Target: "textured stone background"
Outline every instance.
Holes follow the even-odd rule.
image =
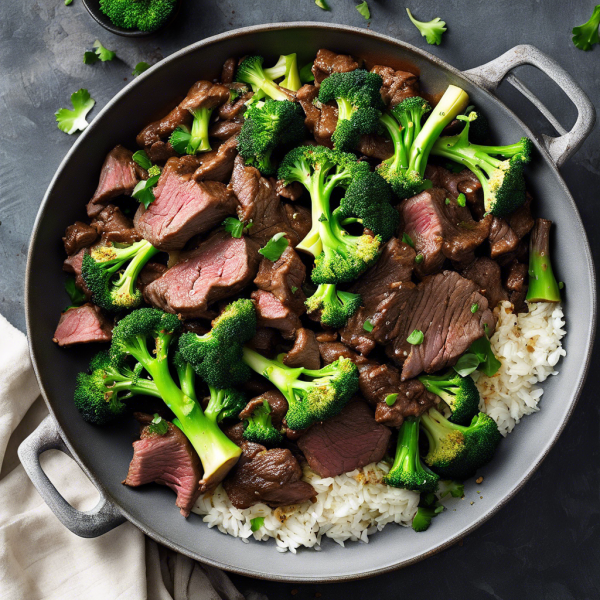
[[[175,24],[165,32],[138,41],[115,37],[90,19],[80,0],[65,8],[62,0],[5,0],[0,3],[0,277],[0,311],[16,326],[24,331],[23,287],[28,241],[38,206],[55,170],[75,139],[57,130],[52,113],[68,104],[69,95],[81,87],[87,88],[98,103],[89,118],[131,79],[131,68],[139,61],[155,62],[181,48],[204,37],[243,26],[271,22],[302,20],[335,22],[363,27],[367,24],[355,9],[353,0],[329,0],[332,12],[323,12],[309,0],[202,0],[187,0]],[[416,600],[433,598],[581,600],[600,597],[600,520],[599,413],[596,400],[600,376],[600,362],[596,357],[576,412],[546,461],[508,507],[451,549],[411,567],[370,580],[326,586],[302,586],[255,581],[234,575],[238,587],[263,591],[272,598],[393,599],[406,596]],[[430,51],[459,68],[467,69],[491,60],[518,43],[531,43],[558,60],[596,101],[600,90],[600,48],[585,54],[570,44],[570,28],[587,20],[594,3],[582,0],[504,0],[500,2],[448,0],[444,2],[410,1],[412,12],[424,21],[439,15],[450,25],[441,47],[427,45],[405,15],[403,4],[390,0],[370,0],[371,29],[399,38]],[[597,126],[582,148],[561,171],[575,198],[587,227],[596,261],[600,258],[597,207],[600,185],[600,136]],[[564,93],[532,67],[522,67],[518,74],[539,94],[566,128],[572,125],[576,113]],[[536,132],[555,133],[540,114],[505,83],[498,93]],[[98,37],[120,60],[89,66],[82,64],[82,54]]]

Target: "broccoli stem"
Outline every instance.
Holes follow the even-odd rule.
[[[210,119],[213,108],[200,108],[193,111],[191,111],[194,117],[191,130],[191,136],[186,153],[193,155],[199,152],[211,151],[208,132]]]
[[[338,120],[350,120],[351,116],[355,109],[351,103],[351,102],[344,98],[335,98],[338,106]]]
[[[275,100],[288,100],[289,96],[281,90],[279,86],[270,79],[261,67],[259,69],[255,68],[252,72],[247,75],[247,81],[253,88],[255,92],[259,90],[264,94]]]
[[[380,122],[384,125],[391,139],[394,146],[394,155],[385,162],[388,163],[392,172],[398,172],[399,169],[404,169],[408,168],[409,162],[409,157],[407,149],[411,146],[404,143],[403,135],[401,133],[401,129],[397,121],[390,114],[383,114],[380,118]]]
[[[147,241],[142,240],[142,243],[145,244],[129,263],[125,270],[114,284],[117,289],[117,295],[124,294],[130,297],[135,291],[136,282],[140,272],[149,260],[160,251]]]
[[[417,471],[420,465],[417,464],[418,457],[418,453],[412,450],[418,446],[419,426],[419,419],[407,418],[400,429],[398,436],[395,459],[390,472],[400,469],[407,472],[413,472]]]
[[[561,302],[560,290],[553,272],[550,256],[550,242],[549,238],[552,221],[544,219],[537,219],[535,226],[531,233],[530,246],[529,269],[529,286],[526,299],[531,302]]]
[[[305,382],[308,388],[308,382],[299,381],[300,374],[308,371],[300,367],[296,368],[283,367],[280,363],[271,359],[266,358],[259,353],[247,347],[243,347],[243,360],[251,369],[265,377],[272,383],[287,397],[296,397],[290,384],[293,383],[301,388]]]

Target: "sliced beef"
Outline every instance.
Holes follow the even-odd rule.
[[[217,231],[194,250],[181,253],[179,262],[158,279],[147,286],[144,292],[144,297],[149,304],[171,313],[178,314],[185,318],[197,318],[211,316],[208,310],[209,305],[222,299],[230,297],[241,291],[254,277],[258,268],[258,256],[256,244],[246,237],[237,239],[222,231]]]
[[[416,253],[423,255],[423,260],[417,265],[416,270],[419,275],[423,276],[437,272],[442,268],[445,258],[459,262],[474,256],[474,250],[485,241],[489,233],[491,218],[487,217],[479,222],[474,221],[468,207],[458,205],[455,199],[449,199],[445,190],[440,188],[432,188],[402,202],[400,209],[405,231],[413,240]]]
[[[317,53],[311,70],[314,76],[317,85],[321,83],[324,79],[333,73],[348,72],[353,71],[362,66],[362,61],[355,59],[349,55],[338,54],[326,49],[320,49]]]
[[[331,137],[334,132],[337,125],[338,114],[337,107],[326,104],[315,104],[319,91],[317,86],[306,84],[298,90],[296,97],[305,112],[305,125],[313,135],[318,145],[323,145],[333,149]]]
[[[302,474],[302,469],[290,450],[277,448],[268,451],[262,445],[245,442],[241,445],[243,452],[238,463],[223,482],[223,486],[233,506],[239,509],[244,509],[258,503],[265,503],[272,507],[299,504],[307,501],[316,495],[314,488],[309,484],[301,480]]]
[[[407,98],[420,95],[419,84],[418,77],[412,73],[403,71],[396,71],[390,67],[380,65],[376,65],[370,71],[382,76],[383,82],[381,92],[382,98],[385,103],[393,107]]]
[[[98,235],[95,229],[89,225],[80,221],[76,221],[75,223],[67,227],[64,238],[62,238],[66,253],[69,256],[75,254],[84,248],[87,248],[93,244],[97,239]]]
[[[285,232],[291,246],[295,247],[303,238],[302,232],[306,230],[306,221],[311,222],[306,210],[301,207],[287,206],[281,202],[276,190],[275,181],[264,178],[256,168],[245,165],[241,156],[236,156],[230,187],[237,197],[239,203],[238,210],[238,218],[245,223],[252,222],[252,226],[249,231],[249,237],[256,241],[260,246],[264,246],[276,233]]]
[[[236,201],[234,196],[223,183],[212,181],[197,182],[192,179],[187,162],[182,159],[173,158],[169,160],[155,189],[156,200],[146,208],[140,204],[134,222],[139,233],[156,247],[162,250],[180,250],[194,235],[206,232],[222,222],[227,215],[235,214]]]
[[[305,328],[301,328],[297,330],[294,345],[290,351],[285,356],[283,360],[284,364],[290,367],[302,367],[315,370],[320,369],[320,358],[319,347],[314,332]]]
[[[492,309],[496,307],[500,301],[507,300],[508,296],[502,285],[501,276],[501,270],[498,264],[494,261],[486,257],[479,257],[465,269],[462,272],[463,277],[469,279],[478,285],[482,294],[488,299],[488,306]]]
[[[304,192],[304,188],[302,184],[296,181],[291,183],[286,186],[282,180],[278,180],[276,186],[276,193],[280,196],[286,199],[290,200],[294,202],[300,198]]]
[[[267,357],[272,358],[275,353],[276,346],[281,340],[281,338],[276,330],[269,327],[257,327],[256,333],[252,339],[248,342],[248,346]]]
[[[105,159],[100,174],[99,184],[92,198],[87,206],[87,213],[89,217],[93,217],[100,213],[105,205],[113,198],[124,194],[129,196],[140,179],[138,172],[139,168],[132,159],[133,153],[129,150],[120,145],[111,150]]]
[[[217,139],[221,141],[225,141],[232,137],[237,136],[241,131],[243,123],[236,121],[219,121],[210,126],[209,131],[209,136]]]
[[[228,84],[232,82],[234,78],[237,66],[237,60],[233,57],[226,59],[223,65],[220,79],[223,84]]]
[[[87,300],[91,299],[91,291],[88,289],[82,276],[82,263],[85,249],[82,249],[75,254],[68,257],[63,264],[63,270],[68,273],[72,274],[75,278],[75,283],[77,287],[85,293]]]
[[[257,275],[254,282],[259,289],[274,294],[282,303],[290,308],[299,315],[303,313],[305,309],[304,303],[306,298],[302,290],[302,286],[306,277],[306,267],[294,249],[288,246],[277,261],[273,262],[265,257],[262,258]]]
[[[302,327],[298,314],[284,304],[272,293],[261,290],[252,292],[251,297],[255,302],[257,317],[257,325],[260,327],[270,327],[280,331],[282,336],[287,339],[293,339],[296,331]]]
[[[241,122],[243,121],[243,115],[247,107],[247,103],[253,96],[253,91],[246,91],[239,96],[234,100],[226,103],[220,106],[218,112],[218,117],[223,120]]]
[[[150,414],[134,413],[141,426],[140,439],[133,443],[134,453],[126,479],[122,483],[132,487],[136,487],[150,483],[156,483],[167,486],[177,493],[176,505],[184,517],[188,517],[202,489],[199,484],[202,474],[201,463],[195,451],[186,437],[179,428],[168,422],[168,429],[164,436],[150,431],[149,425],[153,418]]]
[[[519,239],[506,220],[498,217],[492,217],[492,219],[489,236],[490,250],[491,259],[495,259],[501,256],[515,251],[519,243]]]
[[[527,306],[525,302],[528,289],[528,265],[515,261],[508,267],[508,273],[505,284],[505,287],[508,292],[508,300],[513,304],[515,313],[527,312]]]
[[[244,443],[243,434],[246,425],[242,422],[236,422],[220,426],[223,432],[227,437],[237,445],[240,446]]]
[[[218,149],[199,155],[199,161],[200,165],[193,174],[193,179],[197,181],[207,180],[223,182],[228,181],[233,169],[234,161],[237,154],[237,137],[231,137],[217,148]]]
[[[244,420],[249,418],[257,408],[263,405],[264,401],[267,401],[271,410],[270,414],[272,423],[276,429],[280,429],[289,407],[286,399],[278,390],[269,390],[252,399],[239,414],[239,419]]]
[[[220,106],[229,100],[230,96],[230,91],[228,87],[222,84],[202,80],[195,83],[190,89],[185,99],[180,103],[179,107],[189,111],[193,111],[200,108],[213,109]]]
[[[410,282],[399,285],[390,301],[392,306],[383,319],[378,319],[376,314],[372,319],[374,339],[381,344],[389,344],[386,350],[389,356],[402,367],[402,381],[413,378],[423,371],[432,373],[454,364],[473,342],[484,335],[484,325],[494,328],[494,317],[488,307],[488,301],[479,291],[478,285],[453,271],[445,271],[437,275],[429,277],[416,286]],[[425,334],[422,345],[410,345],[406,339],[415,329]],[[478,309],[472,313],[472,307],[476,304]]]
[[[483,205],[482,186],[475,174],[468,169],[464,169],[457,173],[451,171],[440,166],[428,165],[425,172],[425,178],[430,179],[435,187],[443,188],[451,199],[456,199],[460,193],[464,194],[469,205],[473,206],[479,204]],[[484,211],[482,210],[478,217],[482,217]]]
[[[390,138],[375,134],[369,134],[367,135],[361,135],[357,149],[356,150],[365,156],[383,161],[391,157],[394,152],[393,145]]]
[[[531,214],[531,207],[532,199],[531,195],[527,192],[525,203],[507,217],[508,223],[519,239],[521,239],[533,229],[535,221]]]
[[[440,400],[437,396],[427,391],[423,385],[417,380],[402,381],[400,373],[397,368],[389,364],[381,364],[375,361],[362,357],[340,343],[319,343],[319,349],[325,363],[329,364],[341,356],[354,361],[359,371],[359,387],[361,395],[375,408],[375,421],[391,427],[399,427],[406,417],[420,416]],[[387,405],[386,398],[391,394],[397,394],[396,400],[392,406]]]
[[[179,105],[172,110],[163,118],[151,123],[142,130],[135,139],[139,147],[145,148],[147,152],[154,144],[160,143],[164,138],[168,138],[179,125],[190,126],[193,118],[190,112]]]
[[[141,240],[143,238],[136,230],[131,219],[124,215],[120,208],[109,204],[91,221],[91,225],[100,237],[100,245],[106,245],[114,243],[127,244],[131,244]]]
[[[285,220],[284,222],[288,223],[292,233],[290,234],[299,242],[303,240],[309,232],[312,226],[311,213],[310,209],[300,205],[286,202],[282,202],[282,206],[284,210]],[[296,242],[293,246],[297,245]]]
[[[349,292],[360,294],[362,301],[361,307],[349,320],[346,326],[341,329],[341,338],[343,343],[353,348],[366,356],[374,349],[375,343],[372,333],[364,330],[364,323],[378,313],[382,320],[389,306],[388,301],[398,282],[410,281],[415,261],[415,251],[407,244],[401,242],[395,238],[391,238],[386,244],[378,261],[350,287]]]
[[[363,400],[353,400],[337,415],[321,423],[314,424],[298,441],[298,445],[305,457],[311,469],[323,477],[333,477],[381,460],[386,451],[391,432],[388,428],[376,422],[370,407]]]
[[[53,338],[53,341],[63,348],[77,344],[95,342],[109,342],[112,338],[113,321],[106,316],[100,308],[90,303],[87,303],[79,307],[69,309],[62,313]]]
[[[149,284],[158,279],[168,270],[167,266],[158,262],[150,261],[142,269],[137,279],[136,284],[142,293]]]
[[[151,162],[156,163],[165,163],[169,158],[179,156],[169,141],[156,141],[151,146],[147,146],[145,150]]]

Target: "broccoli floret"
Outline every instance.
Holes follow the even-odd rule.
[[[108,16],[114,25],[126,29],[138,29],[142,31],[154,31],[163,25],[170,16],[176,5],[176,0],[100,0],[99,6],[101,11]]]
[[[479,409],[480,395],[474,381],[471,377],[461,377],[454,369],[450,369],[446,374],[439,376],[426,375],[419,377],[419,381],[421,381],[427,390],[439,396],[449,407],[452,413],[448,421],[461,425],[466,425],[470,423],[473,417],[477,414]]]
[[[117,248],[113,246],[99,246],[85,252],[82,263],[82,276],[87,286],[91,292],[94,303],[108,311],[115,312],[127,309],[136,308],[141,302],[142,296],[136,285],[139,274],[145,265],[159,250],[154,247],[147,240],[142,240],[124,248]]]
[[[531,302],[560,302],[561,299],[559,286],[553,272],[550,253],[550,230],[553,222],[545,219],[537,219],[531,234],[530,242],[529,263],[529,286],[526,299]]]
[[[380,129],[379,117],[384,106],[380,91],[383,82],[380,75],[360,69],[349,72],[339,73],[333,73],[321,83],[318,99],[322,104],[335,100],[338,107],[338,119],[335,131],[332,136],[335,148],[344,151],[352,151],[358,143],[360,135],[374,133]]]
[[[431,520],[444,510],[443,505],[436,505],[429,507],[424,507],[422,506],[418,507],[417,511],[413,519],[412,527],[415,532],[422,532],[427,530],[431,524]]]
[[[183,364],[182,357],[175,357],[174,361],[179,376],[180,386],[175,383],[169,368],[169,347],[174,336],[179,330],[181,325],[177,316],[151,308],[136,310],[121,320],[113,330],[113,338],[110,350],[111,364],[118,369],[126,367],[132,359],[141,365],[155,385],[159,395],[178,420],[178,424],[197,452],[203,465],[204,474],[200,484],[204,491],[222,480],[237,461],[242,450],[226,436],[218,427],[215,414],[205,415],[197,401],[194,386],[194,372],[190,365]]]
[[[275,148],[299,143],[304,137],[304,122],[300,104],[286,100],[280,101],[268,100],[255,103],[245,112],[245,120],[238,138],[238,151],[246,163],[257,168],[263,175],[274,175],[276,171],[276,166],[272,158],[272,153]]]
[[[269,447],[278,446],[283,440],[283,434],[273,426],[271,416],[271,408],[267,400],[264,400],[262,405],[256,408],[247,420],[243,435],[245,440]]]
[[[289,55],[281,55],[276,63],[273,67],[264,69],[264,71],[270,79],[275,80],[283,77],[283,80],[277,84],[281,87],[293,91],[297,91],[302,85],[297,62],[297,55],[294,53]]]
[[[401,198],[411,197],[425,188],[424,174],[431,149],[445,127],[465,109],[468,103],[468,95],[460,88],[450,85],[423,125],[421,125],[422,117],[431,110],[429,105],[423,98],[415,97],[407,99],[394,108],[391,113],[382,116],[381,122],[392,139],[394,146],[394,155],[382,163],[378,169],[380,173],[391,185],[397,195]]]
[[[220,316],[213,321],[211,331],[201,336],[190,332],[182,335],[179,342],[179,349],[185,360],[192,364],[197,373],[208,385],[218,389],[227,388],[242,383],[250,377],[250,371],[248,367],[242,360],[242,345],[253,337],[256,331],[256,314],[253,302],[248,299],[240,299],[227,306]]]
[[[442,39],[442,35],[447,31],[446,23],[438,17],[428,22],[422,22],[415,19],[410,10],[406,8],[407,13],[411,21],[417,28],[423,37],[425,37],[428,44],[433,45],[439,45]]]
[[[572,29],[572,40],[575,46],[580,49],[586,51],[591,50],[594,45],[600,43],[599,27],[600,23],[600,5],[596,5],[589,20],[585,23]]]
[[[109,351],[102,351],[93,358],[90,364],[90,373],[78,373],[76,381],[76,386],[74,394],[74,403],[85,421],[98,425],[103,425],[112,421],[123,414],[128,408],[123,401],[135,395],[160,396],[154,382],[140,378],[141,365],[137,365],[132,369],[125,365],[118,368],[111,364]]]
[[[237,418],[239,413],[243,410],[247,403],[245,395],[240,391],[232,388],[226,389],[219,389],[209,386],[210,398],[207,406],[204,412],[207,417],[219,423],[224,420]]]
[[[429,442],[429,449],[424,461],[441,477],[460,480],[466,479],[473,475],[476,470],[490,461],[502,437],[493,419],[484,413],[476,414],[469,426],[461,426],[447,420],[436,409],[432,408],[421,417],[421,423]]]
[[[201,107],[189,111],[193,116],[193,120],[191,130],[185,126],[181,125],[174,130],[169,139],[170,144],[178,154],[184,154],[193,155],[199,152],[205,152],[211,150],[208,131],[213,110],[213,108]]]
[[[322,146],[305,146],[296,148],[287,154],[280,165],[278,176],[287,184],[297,181],[303,184],[310,193],[312,206],[312,228],[296,249],[308,252],[316,257],[316,266],[311,275],[315,283],[339,283],[353,281],[378,258],[382,241],[390,235],[394,228],[388,225],[396,222],[394,212],[390,205],[390,190],[376,174],[371,173],[367,163],[357,161],[354,155],[331,150]],[[363,223],[364,227],[372,228],[374,235],[350,235],[343,226],[349,220]],[[346,196],[335,211],[331,205],[332,193],[336,187],[347,188]]]
[[[457,117],[465,122],[465,127],[459,135],[438,138],[431,151],[433,155],[440,156],[464,165],[476,175],[483,187],[485,211],[499,217],[505,217],[521,206],[525,202],[526,196],[524,173],[524,165],[529,162],[532,148],[531,140],[525,137],[515,144],[504,146],[492,146],[473,144],[469,140],[470,123],[478,117],[473,112],[466,116]],[[495,158],[497,155],[503,159]]]
[[[389,486],[421,492],[435,492],[440,477],[423,464],[419,455],[419,418],[406,418],[403,423],[398,433],[397,447],[394,462],[390,471],[383,480]]]
[[[262,96],[267,96],[275,100],[290,100],[290,95],[274,82],[272,77],[268,75],[263,67],[264,58],[260,56],[247,56],[238,67],[235,79],[237,81],[251,85],[255,95],[258,93]]]
[[[320,284],[317,288],[316,292],[305,301],[306,308],[309,314],[315,313],[321,311],[320,318],[320,322],[324,325],[336,328],[340,328],[344,326],[352,315],[357,311],[361,304],[361,299],[360,295],[338,290],[335,284]]]
[[[245,346],[243,352],[243,360],[251,369],[265,377],[278,388],[288,401],[289,409],[286,415],[287,425],[292,429],[304,429],[316,422],[327,419],[339,413],[348,401],[358,391],[358,369],[349,359],[343,357],[318,370],[288,367],[278,360],[269,359]]]

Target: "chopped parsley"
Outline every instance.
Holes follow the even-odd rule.
[[[363,0],[360,4],[356,6],[357,11],[366,19],[364,20],[369,20],[371,17],[369,8],[367,3],[366,0]]]
[[[292,294],[295,294],[298,289],[298,287],[294,286],[292,286],[291,289]]]
[[[168,422],[159,415],[160,414],[155,413],[151,422],[148,426],[148,430],[152,433],[160,435],[165,435],[168,430]]]
[[[465,193],[460,193],[457,198],[457,204],[462,207],[465,207],[466,205],[466,198],[464,194]]]
[[[386,396],[385,401],[388,406],[393,406],[396,401],[397,397],[398,397],[398,393],[393,393]]]
[[[133,71],[131,76],[136,77],[143,73],[145,70],[149,69],[151,65],[150,65],[146,62],[141,62],[137,63]]]
[[[254,532],[258,531],[264,524],[265,517],[257,517],[250,520],[251,526],[251,531]]]
[[[433,45],[440,45],[443,33],[447,31],[446,23],[438,17],[428,22],[422,22],[415,19],[408,8],[406,8],[407,13],[411,21],[417,28],[423,37],[425,37],[428,44]]]
[[[415,260],[416,263],[419,264],[423,262],[424,258],[423,254],[420,253],[416,255]]]
[[[416,329],[407,337],[407,342],[412,345],[420,345],[423,343],[424,339],[424,335],[422,331]]]
[[[372,332],[374,328],[374,327],[370,321],[369,320],[365,320],[365,321],[363,324],[363,329],[368,332]]]
[[[451,203],[450,199],[448,198],[445,199],[445,204],[448,205]]]
[[[249,230],[253,226],[252,222],[247,225],[238,219],[233,217],[229,217],[224,220],[222,224],[227,232],[229,232],[233,238],[241,238],[244,232]]]
[[[147,154],[144,150],[138,150],[133,154],[132,159],[140,166],[144,169],[147,170],[152,167],[152,163]]]
[[[475,314],[478,311],[479,307],[478,303],[473,303],[471,307],[471,313]]]
[[[93,64],[99,61],[103,62],[112,61],[116,55],[116,53],[107,49],[103,46],[99,40],[96,40],[93,46],[94,50],[85,52],[83,59],[84,64]]]
[[[412,239],[407,233],[403,233],[402,240],[402,242],[407,244],[413,248],[414,248],[414,243]]]
[[[288,240],[285,236],[285,232],[279,232],[272,237],[263,248],[259,249],[259,253],[266,257],[270,261],[274,262],[278,260],[289,244]]]
[[[320,8],[323,10],[327,11],[331,10],[329,6],[326,1],[327,0],[315,0],[315,4]]]
[[[153,189],[156,185],[160,177],[160,173],[152,175],[149,171],[152,176],[145,180],[141,180],[135,187],[131,196],[138,200],[147,209],[151,203],[155,201]],[[150,168],[154,170],[154,167]]]
[[[69,276],[65,281],[64,286],[66,291],[69,296],[71,303],[67,309],[77,307],[85,303],[86,299],[85,293],[76,286],[75,279],[73,276]]]
[[[71,102],[73,106],[73,110],[62,108],[55,113],[57,123],[60,130],[70,135],[78,131],[84,130],[89,124],[86,119],[86,116],[93,107],[95,103],[86,89],[81,89],[71,95]]]

